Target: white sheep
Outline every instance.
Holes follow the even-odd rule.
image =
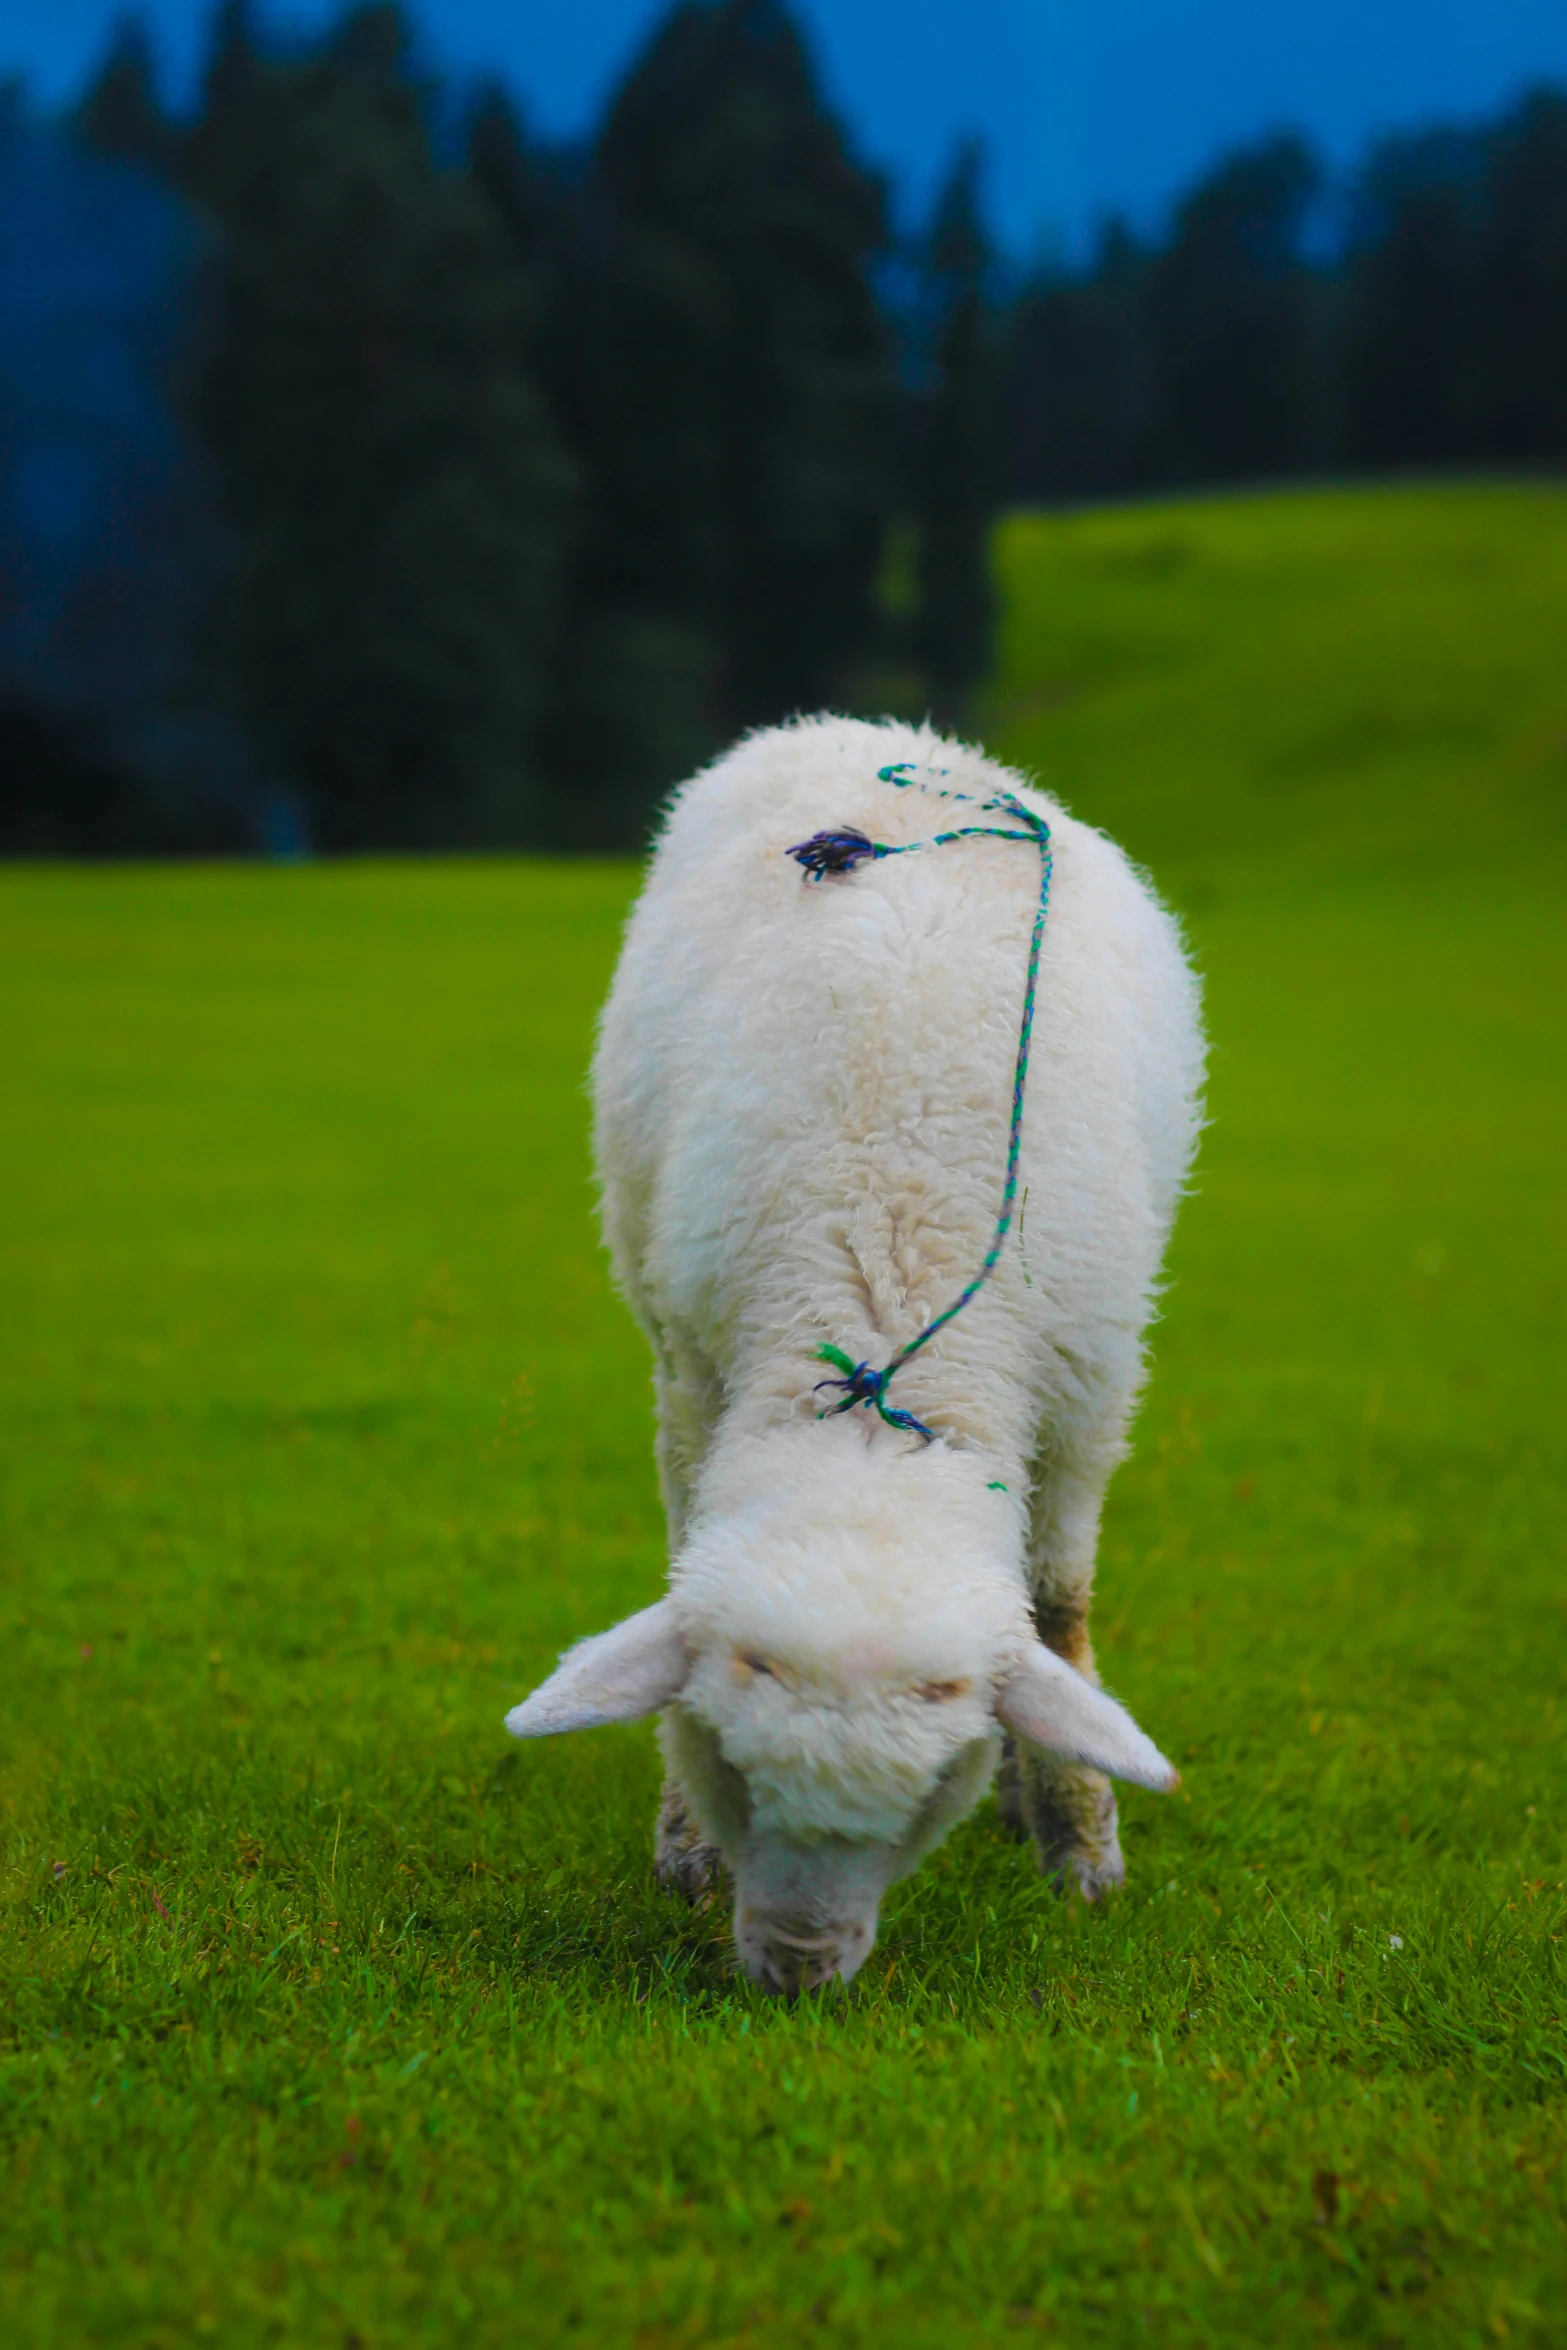
[[[1198,1127],[1203,1054],[1197,989],[1174,922],[1116,846],[979,752],[921,729],[822,716],[750,736],[677,794],[630,925],[600,1034],[594,1074],[605,1227],[618,1278],[655,1355],[657,1451],[672,1552],[668,1596],[577,1648],[506,1723],[532,1737],[663,1712],[659,1874],[695,1895],[725,1866],[733,1877],[737,1950],[753,1980],[786,1994],[854,1974],[872,1945],[881,1898],[982,1796],[1009,1733],[1002,1810],[1032,1834],[1042,1870],[1093,1899],[1125,1874],[1107,1773],[1166,1789],[1176,1774],[1122,1707],[1098,1687],[1086,1628],[1101,1507],[1142,1379],[1142,1334]],[[878,1369],[944,1311],[985,1261],[1001,1207],[1030,934],[1041,894],[1041,857],[1032,840],[966,839],[809,878],[788,852],[808,835],[853,831],[891,848],[970,822],[1020,830],[998,793],[1047,821],[1053,853],[1013,1218],[993,1278],[897,1372],[881,1399],[934,1434],[889,1423],[824,1381],[823,1346]]]

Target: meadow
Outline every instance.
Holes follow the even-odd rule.
[[[734,1978],[721,1909],[692,1915],[651,1881],[654,1739],[646,1726],[517,1749],[500,1720],[564,1644],[656,1596],[662,1571],[646,1360],[595,1244],[582,1077],[634,870],[520,861],[0,873],[6,1132],[0,1159],[0,1827],[0,2333],[9,2345],[786,2345],[1560,2343],[1567,2323],[1563,1375],[1567,492],[1521,484],[1292,495],[1009,520],[998,543],[1007,619],[985,733],[1143,858],[1187,919],[1215,1035],[1209,1130],[1178,1238],[1134,1455],[1112,1489],[1095,1626],[1107,1677],[1185,1774],[1179,1798],[1124,1797],[1129,1885],[1101,1911],[1055,1900],[985,1806],[892,1902],[879,1946],[853,1990],[782,2008]]]

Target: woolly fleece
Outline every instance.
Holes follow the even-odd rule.
[[[594,1078],[605,1231],[620,1283],[654,1351],[659,1462],[673,1555],[668,1600],[573,1654],[507,1725],[528,1736],[665,1707],[666,1816],[684,1847],[660,1862],[693,1887],[722,1859],[735,1879],[739,1952],[756,1979],[795,1991],[862,1962],[884,1886],[909,1869],[985,1789],[1005,1726],[1019,1734],[1023,1812],[1046,1864],[1095,1895],[1121,1874],[1113,1806],[1099,1769],[1166,1787],[1175,1775],[1123,1710],[1095,1686],[1086,1619],[1103,1486],[1125,1447],[1160,1263],[1198,1132],[1203,1052],[1197,990],[1174,921],[1115,845],[977,751],[921,729],[822,717],[753,735],[677,793],[632,919],[601,1029]],[[1023,1127],[1018,1218],[993,1278],[898,1376],[890,1397],[938,1432],[928,1447],[861,1411],[819,1421],[822,1344],[880,1365],[951,1301],[985,1256],[1000,1203],[1027,949],[1041,871],[1031,845],[965,840],[809,884],[785,852],[813,832],[850,826],[893,844],[987,817],[932,794],[1015,792],[1049,822],[1055,856]],[[877,772],[904,760],[927,790],[893,788]]]

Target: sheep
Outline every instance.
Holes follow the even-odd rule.
[[[671,1553],[667,1596],[570,1652],[506,1723],[521,1738],[660,1714],[665,1776],[655,1847],[658,1876],[695,1899],[729,1873],[738,1957],[755,1983],[787,1996],[853,1977],[873,1945],[882,1897],[977,1803],[1005,1752],[1000,1808],[1057,1886],[1097,1900],[1125,1875],[1109,1775],[1168,1790],[1177,1773],[1097,1678],[1087,1624],[1101,1506],[1143,1378],[1143,1333],[1199,1126],[1204,1053],[1197,986],[1174,920],[1116,846],[980,751],[922,728],[821,716],[754,733],[676,793],[628,930],[598,1039],[593,1083],[604,1227],[617,1278],[655,1356],[656,1450]],[[1029,944],[1041,891],[1040,818],[1053,854],[1011,1218],[992,1277],[880,1390],[866,1377],[946,1312],[997,1238]],[[1014,832],[885,855],[969,821]]]

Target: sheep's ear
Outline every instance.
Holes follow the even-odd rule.
[[[997,1691],[996,1714],[1003,1726],[1036,1745],[1062,1757],[1161,1792],[1173,1791],[1180,1777],[1122,1706],[1037,1640]]]
[[[689,1660],[667,1597],[604,1633],[587,1638],[565,1653],[552,1676],[506,1716],[505,1727],[516,1738],[548,1736],[638,1719],[663,1707],[677,1694],[686,1677]]]

